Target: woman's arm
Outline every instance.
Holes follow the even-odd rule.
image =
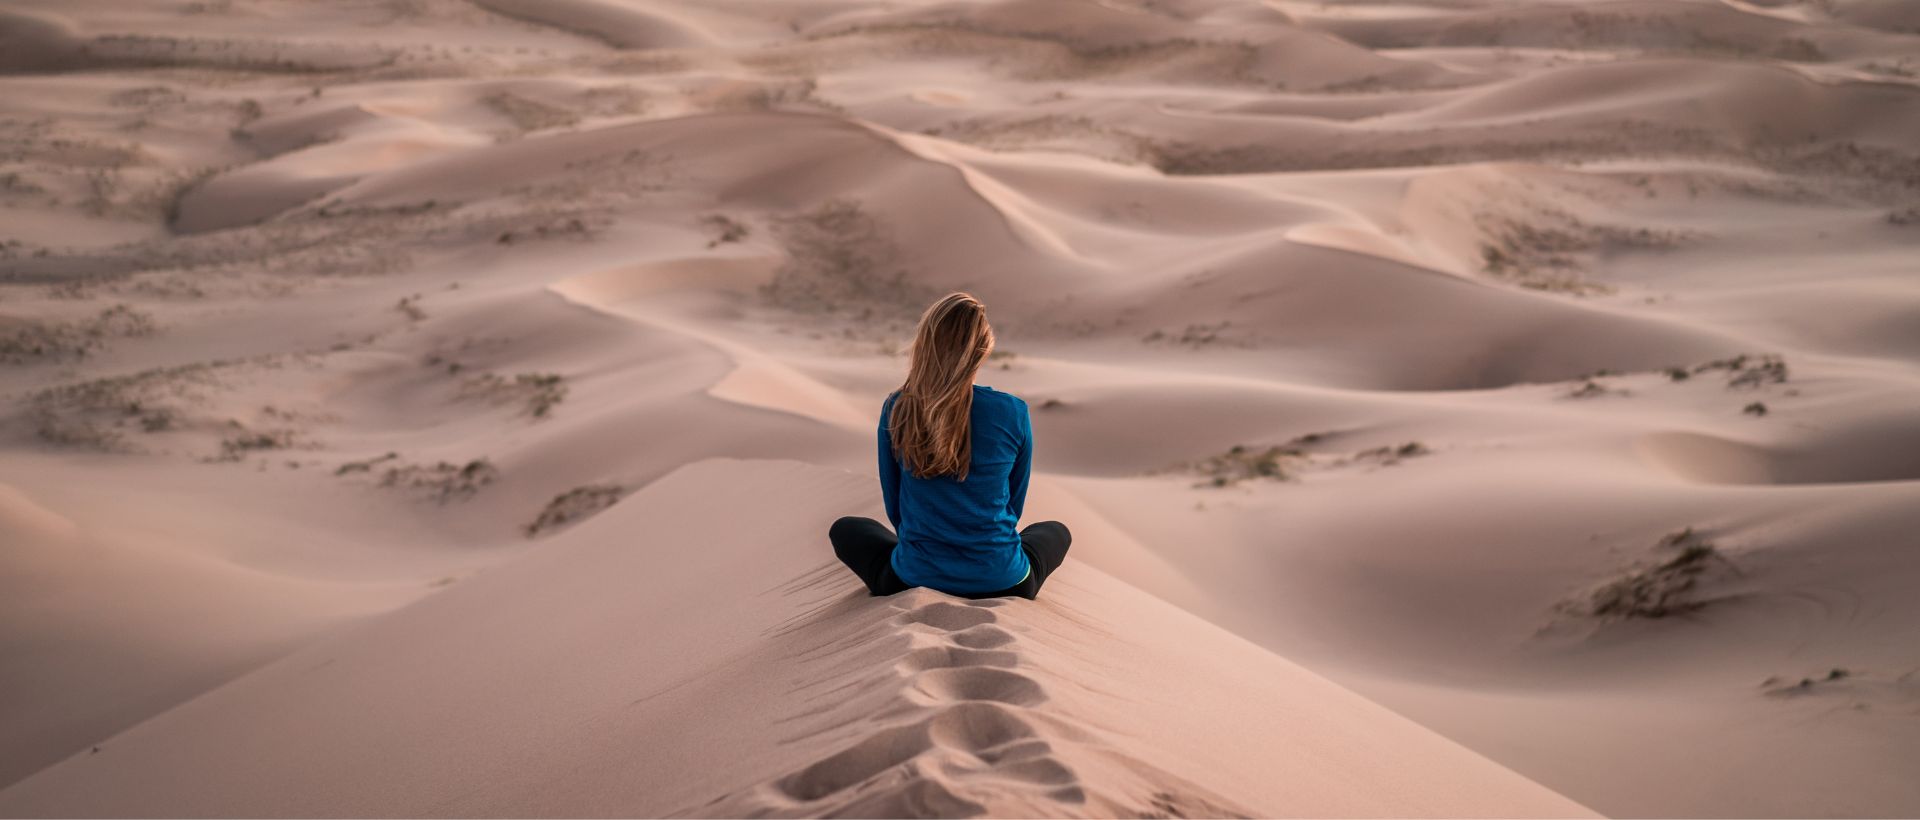
[[[1030,418],[1026,404],[1021,401],[1017,423],[1020,443],[1010,475],[1010,490],[1008,506],[1017,523],[1023,513],[1024,503],[1029,482],[1033,439]]]
[[[895,394],[890,394],[883,404],[878,430],[878,471],[886,514],[897,534],[900,526],[900,516],[898,500],[901,468],[892,448],[889,429],[889,420]]]

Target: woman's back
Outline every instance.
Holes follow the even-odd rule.
[[[960,593],[1000,590],[1021,582],[1029,570],[1016,523],[1022,514],[1030,471],[1033,438],[1027,405],[1019,397],[975,384],[970,411],[971,455],[965,479],[948,475],[920,478],[904,467],[892,444],[889,427],[897,392],[884,401],[879,422],[879,472],[887,514],[900,540],[891,560],[895,573],[906,583]]]
[[[1016,396],[973,384],[995,341],[982,304],[969,294],[956,292],[939,299],[923,313],[910,350],[907,378],[882,404],[878,428],[879,473],[885,510],[893,527],[863,516],[841,516],[828,530],[835,554],[878,597],[920,585],[971,598],[1014,596],[1035,599],[1048,576],[1065,561],[1072,535],[1060,521],[1043,521],[1016,529],[1024,507],[1033,451],[1031,422],[1026,403]]]

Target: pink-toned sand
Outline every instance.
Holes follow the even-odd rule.
[[[17,1],[0,15],[0,816],[207,815],[1808,816],[1920,814],[1920,201],[1920,5],[1899,0],[1704,0],[1315,2],[1222,0],[502,0]],[[979,380],[1028,399],[1038,436],[1029,518],[1067,521],[1076,544],[1040,600],[967,601],[924,590],[870,599],[825,543],[835,516],[880,512],[871,454],[878,401],[900,380],[917,310],[953,288],[986,301],[1001,345]]]

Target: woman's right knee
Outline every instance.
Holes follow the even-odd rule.
[[[1049,520],[1035,523],[1031,528],[1043,531],[1051,538],[1056,539],[1063,549],[1071,545],[1072,537],[1069,528],[1061,522]]]

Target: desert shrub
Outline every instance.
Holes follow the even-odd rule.
[[[925,286],[915,283],[898,259],[898,250],[879,222],[854,199],[834,199],[803,212],[779,218],[774,224],[775,234],[787,251],[787,258],[760,292],[772,303],[788,309],[809,312],[831,312],[851,308],[880,309],[912,316],[935,295]]]
[[[573,125],[579,121],[578,115],[567,109],[506,92],[498,92],[482,98],[483,104],[513,125],[515,131],[499,135],[503,139],[510,139],[520,133]]]
[[[620,485],[599,484],[576,487],[553,498],[531,523],[524,527],[525,534],[531,538],[546,532],[559,529],[597,513],[617,503],[626,493]]]
[[[1354,455],[1356,459],[1377,461],[1388,465],[1395,464],[1404,459],[1430,454],[1431,450],[1419,441],[1412,441],[1399,445],[1385,445],[1361,451]]]
[[[723,214],[710,214],[699,221],[714,232],[714,237],[708,242],[706,247],[711,248],[724,244],[742,241],[750,234],[748,226]]]
[[[117,304],[101,310],[98,314],[78,320],[54,322],[29,321],[18,326],[10,333],[0,336],[0,362],[22,364],[40,361],[82,358],[101,349],[111,338],[141,336],[153,333],[157,328],[150,315],[125,304]]]
[[[134,428],[150,433],[174,429],[185,412],[179,404],[194,398],[195,394],[216,384],[213,370],[233,364],[229,360],[151,369],[131,374],[85,380],[41,389],[27,396],[24,416],[41,440],[55,445],[111,452],[136,450],[126,436]]]
[[[498,479],[501,472],[484,457],[460,464],[442,461],[432,465],[409,464],[385,469],[378,486],[410,489],[439,504],[470,499],[486,486]]]
[[[520,373],[509,379],[490,372],[465,378],[460,389],[460,396],[467,398],[477,398],[498,404],[502,403],[521,402],[528,414],[537,419],[549,417],[553,408],[564,400],[568,390],[562,375],[550,373]],[[449,372],[458,372],[458,366],[450,366]]]
[[[1714,371],[1726,371],[1728,375],[1727,387],[1755,388],[1770,384],[1785,383],[1788,378],[1788,370],[1783,358],[1773,354],[1758,355],[1741,354],[1711,361],[1695,366],[1691,372],[1698,374]]]
[[[1595,398],[1617,392],[1596,381],[1589,379],[1572,389],[1566,394],[1568,398],[1581,399]]]
[[[282,449],[292,446],[294,442],[294,431],[286,429],[259,431],[250,430],[236,422],[231,422],[230,426],[236,428],[236,432],[225,437],[221,442],[219,454],[207,460],[223,462],[241,461],[252,452]]]
[[[1715,564],[1732,566],[1715,545],[1706,541],[1690,527],[1663,537],[1656,546],[1661,553],[1670,553],[1654,563],[1634,568],[1593,590],[1587,600],[1587,613],[1594,617],[1615,619],[1640,618],[1656,619],[1693,611],[1706,604],[1695,595],[1701,577]]]
[[[362,460],[343,463],[335,471],[336,476],[354,473],[366,473],[371,471],[373,467],[398,458],[398,453],[390,451],[380,456]]]
[[[1206,479],[1195,486],[1228,487],[1251,479],[1289,480],[1288,465],[1291,460],[1302,457],[1300,451],[1291,447],[1276,445],[1260,448],[1252,448],[1242,445],[1235,445],[1224,453],[1212,456],[1193,465],[1193,469]]]

